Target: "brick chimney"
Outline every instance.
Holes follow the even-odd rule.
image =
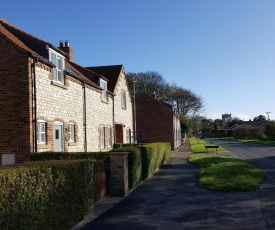
[[[74,49],[70,48],[69,43],[68,39],[67,41],[66,39],[64,44],[63,41],[60,41],[60,44],[59,49],[66,53],[69,57],[69,60],[72,61],[73,61],[73,50]]]

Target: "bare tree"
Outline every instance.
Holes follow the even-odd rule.
[[[134,83],[135,85],[135,93],[136,97],[145,92],[149,94],[155,94],[157,99],[165,102],[175,106],[177,112],[183,116],[187,116],[188,115],[192,117],[200,113],[204,106],[204,102],[202,98],[198,95],[190,90],[180,87],[175,84],[171,86],[166,82],[162,75],[157,72],[149,71],[144,73],[145,72],[133,73],[131,72],[126,74],[126,77],[131,94],[134,95]]]
[[[174,83],[172,87],[171,85],[168,92],[168,97],[175,105],[178,112],[183,115],[189,115],[193,116],[197,114],[202,110],[204,106],[204,102],[202,98],[198,95],[190,90],[177,86]]]
[[[134,94],[134,82],[135,84],[135,91],[136,97],[137,97],[144,92],[148,93],[149,94],[155,94],[157,99],[165,100],[166,96],[166,92],[169,85],[162,76],[162,75],[157,72],[149,71],[148,72],[144,72],[134,73],[131,72],[126,74],[128,85],[132,95]]]

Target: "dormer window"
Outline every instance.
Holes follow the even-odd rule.
[[[107,82],[101,79],[100,80],[100,86],[102,89],[102,100],[107,101]]]
[[[60,83],[64,84],[64,76],[63,72],[64,68],[64,57],[51,49],[49,49],[49,53],[50,61],[56,66],[53,69],[53,80]]]

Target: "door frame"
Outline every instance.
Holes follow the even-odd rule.
[[[64,152],[64,131],[63,127],[64,127],[63,123],[58,121],[54,121],[56,122],[53,122],[53,132],[55,132],[55,126],[61,126],[61,132],[60,136],[61,144],[61,151],[59,152]],[[55,152],[54,146],[55,144],[55,133],[53,133],[53,148]]]

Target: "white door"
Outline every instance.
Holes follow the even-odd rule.
[[[63,125],[57,124],[59,125],[54,124],[54,151],[57,152],[62,152],[63,150]]]

